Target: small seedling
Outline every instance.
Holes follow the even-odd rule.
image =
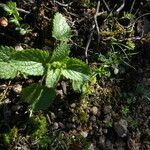
[[[22,35],[24,35],[30,32],[31,30],[29,29],[29,25],[25,24],[20,24],[20,22],[22,19],[17,9],[16,3],[11,1],[9,1],[5,4],[3,4],[3,8],[6,12],[9,17],[10,15],[9,22],[10,23],[11,23],[15,25],[16,27],[15,29]]]

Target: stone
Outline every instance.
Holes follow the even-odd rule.
[[[76,106],[75,102],[74,104],[73,102],[70,106],[71,108],[75,108]]]
[[[104,135],[103,135],[99,137],[99,148],[101,149],[105,149],[105,140],[106,140]]]
[[[82,131],[80,132],[81,136],[83,136],[85,139],[88,135],[88,132],[86,131]]]
[[[57,130],[59,128],[59,124],[56,122],[54,122],[53,127],[53,129]]]
[[[105,115],[105,117],[103,121],[106,125],[107,124],[111,121],[111,115]]]
[[[52,111],[50,114],[51,119],[54,120],[56,117],[54,113]]]
[[[23,46],[22,48],[21,44],[19,44],[15,46],[15,50],[18,51],[22,51],[23,50]]]
[[[120,119],[118,122],[114,123],[114,129],[120,138],[121,136],[122,138],[127,136],[128,131],[127,126],[128,128],[128,124],[126,120],[124,119]]]
[[[89,150],[95,150],[95,148],[94,144],[91,143],[88,149]]]
[[[91,108],[91,112],[94,116],[95,115],[98,113],[98,108],[95,106]]]
[[[104,114],[108,114],[111,113],[112,108],[111,105],[106,105],[104,108]]]
[[[0,84],[0,90],[4,90],[8,87],[7,86],[6,84],[2,84],[1,86]]]
[[[76,125],[72,123],[67,123],[66,126],[67,128],[72,129],[76,128]]]
[[[64,129],[65,127],[66,126],[62,123],[60,122],[58,123],[60,127],[60,128]]]
[[[113,145],[111,141],[107,139],[105,143],[106,145],[106,149],[110,150],[113,149]]]
[[[18,94],[20,94],[22,91],[22,85],[18,84],[17,84],[13,86],[13,91]]]
[[[90,121],[95,122],[96,122],[96,117],[94,115],[90,117]]]

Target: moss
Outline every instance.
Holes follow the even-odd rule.
[[[88,121],[89,117],[87,112],[89,104],[87,100],[86,99],[82,99],[79,105],[79,106],[76,111],[76,118],[77,122],[83,124],[81,123],[86,123]]]
[[[46,117],[42,115],[38,115],[31,117],[27,123],[27,135],[25,136],[29,136],[30,141],[31,140],[36,139],[37,141],[37,146],[42,150],[42,149],[44,150],[48,149],[48,147],[51,142],[51,138],[48,134],[47,123]]]
[[[2,140],[5,146],[9,146],[9,144],[14,141],[15,141],[18,136],[18,128],[14,126],[10,131],[2,134]]]
[[[31,117],[28,122],[27,125],[27,134],[31,136],[32,137],[36,137],[40,138],[44,135],[46,134],[47,130],[47,124],[46,119],[43,115],[39,116],[38,115]]]
[[[119,39],[124,38],[125,38],[127,30],[126,32],[126,30],[118,21],[114,21],[111,19],[110,18],[108,25],[108,27],[103,29],[100,33],[100,35],[104,38],[102,39],[107,39],[105,38],[110,39],[116,39],[121,38]]]

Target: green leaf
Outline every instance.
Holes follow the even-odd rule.
[[[36,62],[45,63],[49,56],[49,53],[47,51],[43,51],[38,49],[24,49],[26,50],[16,52],[13,57],[13,59],[21,61],[32,61]]]
[[[70,51],[70,47],[66,44],[65,43],[61,43],[60,45],[55,48],[52,54],[51,61],[51,62],[56,61],[61,61],[65,59],[65,58],[69,56]]]
[[[21,74],[25,74],[29,75],[38,76],[43,75],[44,71],[44,67],[43,67],[42,63],[35,62],[31,61],[21,61],[13,60],[11,61],[13,68],[14,68],[20,72]]]
[[[62,70],[62,74],[68,79],[79,81],[87,80],[88,78],[88,76],[87,75],[77,71],[73,70]]]
[[[67,41],[71,36],[71,30],[69,25],[67,24],[65,16],[64,18],[63,15],[59,13],[56,13],[54,17],[53,23],[53,27],[52,36],[58,40],[63,41]]]
[[[41,109],[43,110],[47,109],[55,98],[55,90],[52,88],[48,88],[44,86],[42,86],[38,84],[33,84],[29,86],[24,89],[23,90],[22,95],[23,99],[31,105],[32,110],[37,111]]]
[[[10,1],[5,4],[4,5],[4,9],[9,15],[13,14],[14,10],[16,10],[16,3],[11,1]]]
[[[72,85],[73,90],[77,92],[81,92],[82,90],[83,82],[81,81],[77,81],[73,80]]]
[[[15,49],[11,47],[5,46],[0,46],[0,62],[8,62],[11,58],[11,56],[15,53]]]
[[[88,80],[89,76],[89,70],[88,65],[81,61],[81,60],[73,58],[72,58],[68,59],[68,60],[66,64],[66,69],[64,69],[62,70],[62,74],[67,78],[73,80],[79,81]]]
[[[6,47],[1,46],[0,49],[0,63],[1,61],[0,68],[1,66],[0,73],[0,78],[8,79],[10,78],[14,78],[17,74],[17,72],[19,72],[24,75],[32,75],[36,76],[43,75],[44,71],[43,63],[46,62],[47,58],[49,57],[49,53],[45,51],[43,51],[36,49],[28,49],[21,51],[16,52],[14,48],[5,46]]]
[[[17,73],[17,69],[14,68],[11,63],[4,62],[0,62],[0,78],[3,79],[12,79],[16,77]]]
[[[5,79],[12,79],[16,77],[17,73],[17,69],[12,66],[14,65],[10,62],[13,54],[15,53],[15,49],[11,47],[5,46],[0,46],[0,78]]]
[[[7,2],[7,3],[3,5],[4,10],[6,11],[8,15],[11,15],[11,17],[9,21],[9,22],[13,23],[18,26],[20,26],[20,25],[19,21],[23,19],[21,18],[16,6],[16,3],[11,1]]]
[[[13,23],[19,26],[20,26],[20,24],[17,18],[11,17],[9,20],[10,23]]]
[[[61,69],[52,69],[51,71],[49,67],[47,74],[46,81],[46,86],[49,87],[55,87],[57,84],[60,78],[61,74]]]

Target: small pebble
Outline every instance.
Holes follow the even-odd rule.
[[[98,108],[95,106],[91,108],[91,112],[94,116],[95,115],[98,113]]]
[[[56,122],[54,122],[53,127],[53,129],[57,130],[59,126],[60,125]]]
[[[96,122],[96,117],[94,115],[90,117],[90,121],[95,122]]]
[[[111,105],[108,105],[104,107],[104,114],[108,114],[111,113],[112,108]]]
[[[114,124],[114,128],[119,137],[126,137],[127,136],[128,128],[127,130],[128,124],[128,122],[124,119],[120,119],[119,121]]]
[[[22,90],[22,85],[18,84],[17,84],[13,86],[13,91],[18,94],[20,94]]]
[[[66,126],[62,123],[60,122],[58,123],[61,129],[64,129],[65,127]]]
[[[21,44],[19,44],[15,46],[15,50],[18,51],[22,51],[23,50],[23,46],[22,48]]]
[[[76,120],[76,118],[74,116],[72,119],[72,122],[75,122]]]
[[[111,149],[109,150],[113,149],[113,146],[111,141],[107,139],[105,143],[106,143],[106,149]]]
[[[80,133],[85,139],[88,135],[88,132],[86,131],[81,131]]]
[[[105,117],[103,121],[106,125],[107,124],[111,121],[111,115],[105,115]]]
[[[22,108],[21,107],[20,105],[13,105],[12,108],[13,111],[17,111]]]
[[[106,139],[104,135],[103,135],[99,137],[99,144],[101,148],[101,149],[105,149],[105,141]]]
[[[1,86],[0,84],[0,90],[4,90],[8,87],[7,86],[6,84],[2,84]]]
[[[76,128],[76,125],[71,123],[67,123],[66,126],[67,128],[72,129]]]
[[[106,134],[108,133],[108,129],[104,128],[106,129],[103,129],[103,133]]]
[[[74,104],[73,102],[70,106],[71,108],[75,108],[76,106],[75,102]]]
[[[54,120],[56,117],[54,113],[52,111],[50,114],[51,119]]]
[[[91,143],[88,149],[91,150],[95,150],[95,148],[94,144]]]

